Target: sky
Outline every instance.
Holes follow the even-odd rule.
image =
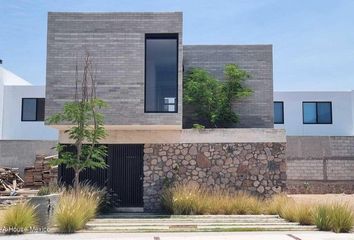
[[[48,11],[69,12],[113,12],[128,11],[132,12],[155,11],[183,11],[184,25],[183,44],[273,44],[273,52],[274,90],[291,91],[311,91],[354,90],[354,0],[0,0],[0,57],[3,61],[3,66],[33,84],[38,85],[45,85],[47,15]]]

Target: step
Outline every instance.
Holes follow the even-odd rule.
[[[292,223],[288,222],[276,215],[174,215],[140,214],[119,214],[115,213],[111,214],[102,215],[95,219],[89,222],[86,226],[85,232],[170,232],[199,231],[303,231],[316,230],[316,226],[302,226],[297,223]]]
[[[204,226],[208,226],[212,225],[214,226],[221,225],[251,225],[298,225],[297,223],[293,223],[287,222],[282,222],[267,223],[261,222],[237,222],[239,223],[231,222],[218,222],[220,223],[211,222],[207,223],[203,222],[198,223],[190,222],[164,222],[158,223],[160,227],[161,226],[165,226],[186,225]],[[117,223],[104,223],[90,222],[85,225],[87,226],[103,226],[101,227],[110,226],[156,226],[157,223],[150,223],[146,222],[138,223],[133,222]]]
[[[163,226],[151,226],[129,227],[94,227],[88,228],[83,231],[88,232],[157,232],[155,231],[162,232],[170,232],[193,231],[314,231],[318,229],[314,226],[305,226],[295,225],[275,226],[269,225],[251,226],[253,225],[246,226],[238,225],[224,226],[219,226],[177,226],[171,227],[167,226],[161,227]]]
[[[206,219],[202,220],[198,219],[190,219],[192,220],[184,219],[173,220],[171,219],[168,220],[164,219],[153,220],[147,219],[124,219],[126,220],[118,219],[96,219],[90,222],[93,223],[102,224],[123,223],[131,223],[142,224],[146,223],[150,224],[163,223],[163,224],[174,223],[178,222],[179,223],[193,223],[197,224],[202,223],[228,223],[226,222],[235,223],[252,223],[256,222],[263,223],[281,223],[286,222],[285,220],[281,219]]]
[[[144,218],[142,219],[153,218],[159,218],[164,219],[168,218],[172,219],[176,219],[180,218],[185,219],[203,219],[207,218],[209,219],[222,218],[226,218],[230,219],[235,218],[279,218],[279,216],[277,215],[171,215],[157,214],[135,213],[137,214],[131,213],[127,214],[123,213],[107,213],[109,214],[100,215],[95,219],[108,218],[124,218],[122,219],[131,218],[137,219]]]

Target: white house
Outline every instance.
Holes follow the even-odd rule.
[[[44,110],[45,86],[33,86],[28,82],[2,67],[0,65],[0,140],[57,140],[58,136],[58,132],[57,130],[44,125]]]
[[[276,91],[274,94],[274,128],[284,128],[288,136],[354,136],[354,91],[321,91],[316,92],[296,91]]]

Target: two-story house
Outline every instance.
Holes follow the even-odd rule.
[[[231,191],[244,190],[267,196],[280,191],[285,187],[286,173],[285,153],[286,141],[284,130],[273,128],[272,45],[196,45],[184,46],[182,42],[183,28],[182,12],[170,13],[49,13],[48,20],[47,65],[45,114],[49,116],[61,110],[65,102],[73,101],[75,92],[75,62],[88,50],[93,58],[97,85],[97,96],[108,103],[109,107],[103,110],[106,128],[109,134],[101,143],[108,145],[107,169],[83,172],[82,177],[108,187],[119,196],[119,207],[133,207],[147,211],[160,210],[160,195],[164,184],[167,180],[193,183],[213,189],[226,189]],[[204,130],[186,129],[189,125],[188,115],[183,113],[183,101],[182,96],[184,72],[193,67],[201,67],[222,80],[224,65],[233,62],[250,73],[251,77],[246,84],[254,90],[251,96],[239,102],[235,102],[233,107],[240,117],[239,124],[231,129],[212,129]],[[59,130],[59,142],[65,144],[71,143],[64,131],[69,126],[62,124],[50,126]],[[70,182],[73,176],[71,171],[61,167],[60,175],[64,181]]]

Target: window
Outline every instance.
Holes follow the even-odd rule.
[[[168,112],[177,113],[178,76],[178,34],[146,34],[145,41],[145,112],[154,112],[159,113],[163,112],[170,113]]]
[[[22,113],[21,120],[24,121],[44,121],[44,111],[45,99],[43,98],[23,98],[22,101]]]
[[[332,103],[330,102],[303,102],[303,123],[306,124],[332,124]]]
[[[284,124],[284,107],[283,102],[276,101],[278,102],[274,102],[274,124]]]

